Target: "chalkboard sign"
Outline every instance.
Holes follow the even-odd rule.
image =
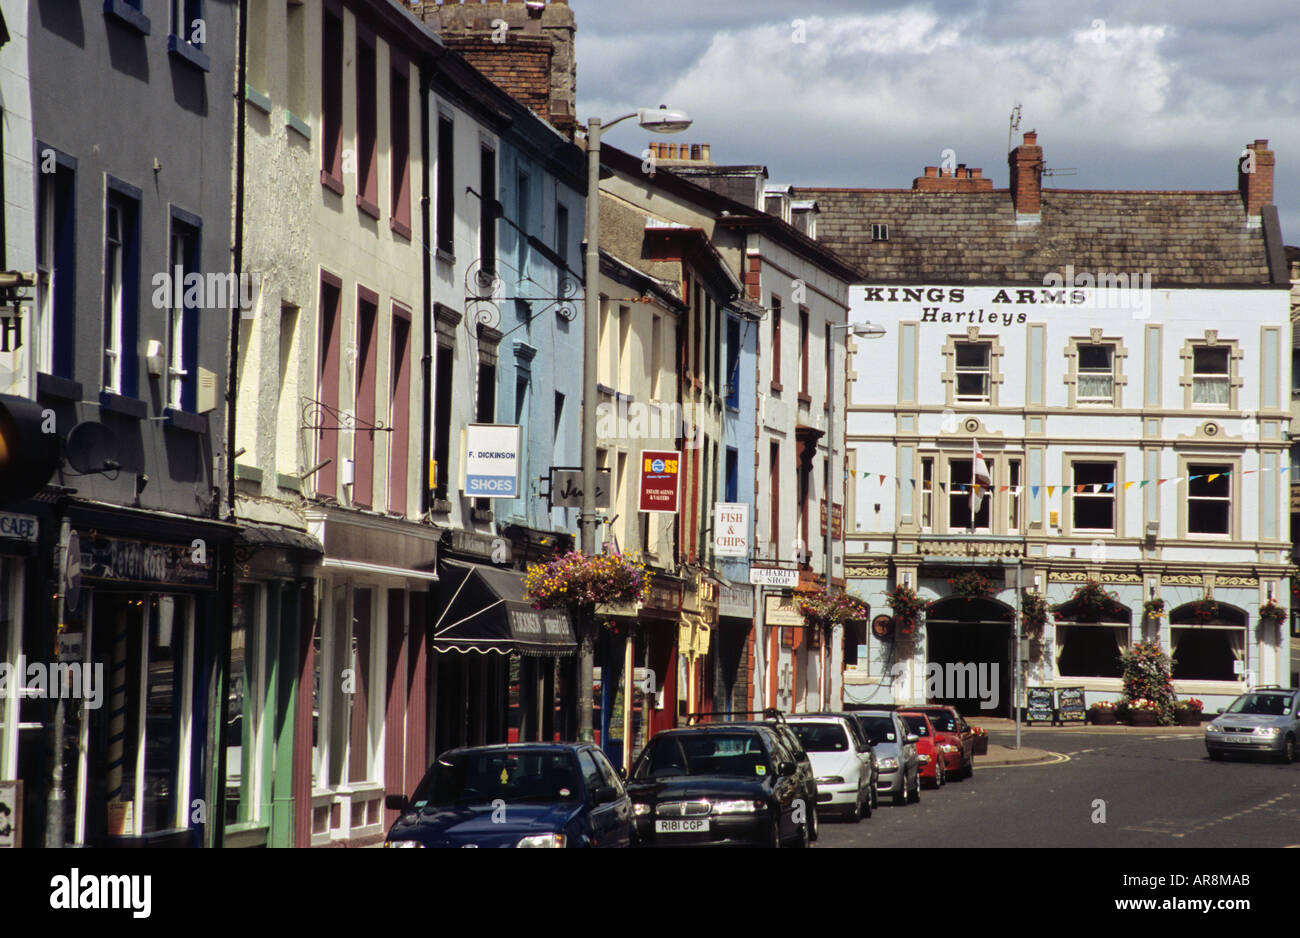
[[[1058,688],[1057,693],[1057,718],[1060,723],[1073,722],[1086,723],[1086,709],[1084,687],[1072,687],[1070,688]]]
[[[1051,687],[1034,687],[1027,687],[1027,706],[1024,719],[1028,722],[1041,720],[1054,722],[1054,693]]]

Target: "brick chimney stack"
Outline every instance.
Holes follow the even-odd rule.
[[[575,16],[565,0],[467,2],[422,0],[413,10],[443,41],[446,46],[458,52],[489,79],[572,139],[576,128],[576,60],[574,52]],[[499,20],[507,24],[504,31],[492,25]]]
[[[1268,139],[1258,139],[1246,146],[1238,163],[1238,183],[1248,219],[1259,219],[1263,205],[1273,204],[1273,191],[1275,159],[1273,151],[1268,149]],[[1253,156],[1253,172],[1246,171],[1249,167]]]
[[[955,171],[948,171],[932,166],[924,167],[924,176],[915,178],[913,184],[913,190],[923,192],[972,192],[993,191],[992,179],[983,178],[981,168],[967,168],[965,164],[959,164]]]
[[[1024,133],[1023,144],[1014,148],[1008,156],[1010,172],[1010,189],[1018,221],[1027,216],[1030,221],[1041,215],[1041,174],[1043,166],[1042,148],[1036,144],[1036,131]]]

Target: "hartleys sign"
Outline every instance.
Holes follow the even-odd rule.
[[[655,512],[678,513],[680,483],[680,451],[661,451],[643,450],[641,454],[640,471],[640,484],[638,508],[640,512]]]

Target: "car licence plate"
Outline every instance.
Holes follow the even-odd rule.
[[[660,819],[655,821],[655,831],[659,833],[682,832],[707,832],[709,828],[709,819],[704,818],[696,819]]]
[[[1225,738],[1225,742],[1236,744],[1249,744],[1256,741],[1254,737],[1246,735],[1230,735]]]

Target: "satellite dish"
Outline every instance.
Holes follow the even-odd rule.
[[[74,426],[68,435],[65,452],[68,464],[78,473],[82,475],[116,470],[122,468],[118,459],[118,440],[114,433],[103,424],[95,421],[85,421]]]

